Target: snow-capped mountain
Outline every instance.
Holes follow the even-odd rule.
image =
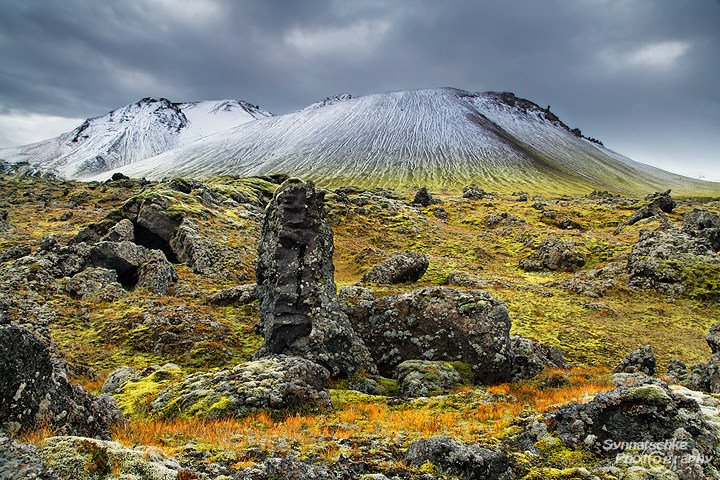
[[[120,169],[126,175],[157,179],[173,176],[204,177],[223,174],[248,175],[282,173],[312,179],[324,187],[350,184],[391,187],[418,185],[455,189],[473,183],[499,189],[524,189],[535,191],[587,192],[596,189],[643,193],[670,188],[692,191],[709,187],[707,183],[669,173],[628,159],[571,130],[547,109],[508,93],[474,93],[448,88],[392,92],[354,98],[347,94],[331,97],[297,112],[251,122],[200,140],[186,146]],[[98,178],[107,178],[111,171]]]
[[[0,159],[10,164],[27,162],[35,169],[53,172],[65,178],[84,178],[114,169],[120,168],[175,148],[187,145],[201,138],[257,119],[271,117],[269,113],[245,102],[234,100],[210,101],[187,103],[173,103],[163,98],[145,98],[140,101],[115,110],[103,116],[89,119],[73,131],[54,138],[25,146],[0,149]]]

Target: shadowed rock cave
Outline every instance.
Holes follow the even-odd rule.
[[[134,227],[135,243],[149,249],[157,249],[162,251],[165,255],[168,261],[174,264],[180,263],[175,253],[172,249],[169,242],[165,240],[160,236],[154,233],[140,224],[133,222]]]

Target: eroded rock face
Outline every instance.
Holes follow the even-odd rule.
[[[164,417],[171,417],[181,414],[202,418],[216,418],[241,417],[259,410],[281,410],[321,408],[331,408],[332,404],[325,386],[330,374],[324,367],[302,358],[282,355],[277,355],[238,365],[232,369],[214,373],[200,373],[187,376],[181,383],[168,387],[151,405],[152,411]]]
[[[435,465],[446,475],[454,475],[467,480],[492,480],[511,479],[513,475],[507,455],[476,445],[464,445],[449,437],[435,437],[416,441],[408,447],[405,458],[411,466],[418,467],[427,461]]]
[[[253,283],[254,284],[246,284],[219,290],[208,298],[208,303],[219,306],[238,305],[245,305],[253,302],[257,300],[257,285]]]
[[[646,345],[640,347],[626,355],[619,365],[618,365],[613,369],[613,373],[641,373],[652,377],[655,373],[656,367],[656,359],[654,354],[650,345]]]
[[[335,377],[347,377],[357,371],[375,372],[376,368],[364,343],[354,332],[352,326],[340,309],[337,296],[332,259],[334,248],[332,231],[325,217],[323,192],[317,192],[311,182],[305,183],[295,180],[287,180],[276,192],[267,209],[258,250],[259,258],[256,270],[257,290],[264,343],[256,353],[255,358],[279,354],[299,356],[325,366]]]
[[[194,273],[206,274],[210,272],[215,262],[207,241],[198,234],[198,226],[196,222],[189,218],[185,218],[179,226],[175,235],[170,241],[170,245],[172,249],[177,256],[178,260],[188,265]]]
[[[348,306],[346,310],[356,332],[361,336],[377,363],[380,373],[385,376],[392,376],[394,369],[405,360],[431,360],[460,361],[471,365],[477,383],[493,383],[509,381],[512,367],[512,350],[509,337],[511,323],[506,305],[486,292],[477,290],[460,291],[442,287],[429,287],[412,292],[380,298],[372,302],[364,302],[354,307]]]
[[[406,282],[414,282],[420,279],[426,271],[429,265],[429,261],[426,255],[418,252],[407,251],[396,253],[384,261],[375,266],[361,277],[360,284],[370,283],[385,284],[396,284]]]
[[[90,394],[80,387],[70,383],[62,371],[51,358],[47,346],[41,341],[25,329],[12,325],[0,326],[0,428],[12,433],[33,428],[45,420],[60,433],[103,438],[109,438],[109,430],[112,425],[123,420],[122,414],[118,409],[112,397],[101,396],[97,397]]]
[[[138,277],[137,286],[146,288],[150,291],[158,295],[166,295],[171,285],[178,281],[179,277],[174,267],[160,250],[151,250],[148,254],[143,264],[138,269]]]
[[[651,200],[651,203],[633,213],[631,216],[621,222],[616,229],[614,234],[619,234],[625,226],[633,225],[641,220],[648,218],[655,217],[660,220],[663,229],[669,228],[670,224],[666,214],[672,212],[676,205],[675,201],[670,196],[670,190],[665,192],[652,194],[647,196],[645,200]]]

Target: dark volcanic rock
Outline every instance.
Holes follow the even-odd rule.
[[[25,329],[12,325],[0,326],[0,429],[13,433],[33,428],[44,422],[57,430],[58,434],[63,434],[105,438],[109,438],[109,430],[112,425],[122,421],[122,414],[111,397],[96,397],[68,381],[63,372],[51,358],[47,346],[40,340]]]
[[[361,277],[359,284],[369,283],[386,284],[394,284],[406,282],[414,282],[418,280],[423,276],[429,265],[429,261],[426,255],[421,253],[409,251],[396,253],[381,263],[375,266]]]
[[[219,306],[238,305],[245,305],[254,302],[257,298],[257,284],[245,284],[217,291],[208,298],[208,303]]]
[[[426,462],[430,462],[435,465],[446,475],[455,475],[462,479],[473,480],[497,480],[513,478],[509,458],[505,454],[475,445],[464,445],[449,437],[435,437],[416,441],[409,446],[406,452],[405,459],[412,467],[419,467]]]
[[[639,347],[626,355],[619,365],[618,365],[613,369],[613,373],[642,373],[649,376],[653,376],[655,374],[656,366],[656,359],[654,354],[650,345],[647,345]]]
[[[546,368],[552,368],[567,369],[571,367],[560,350],[555,347],[543,344],[518,335],[514,335],[509,337],[512,344],[513,356],[513,365],[512,376],[513,380],[519,380],[529,378],[539,373]]]
[[[616,235],[621,232],[624,227],[632,225],[646,218],[657,217],[663,225],[663,229],[669,228],[670,225],[666,213],[671,213],[677,204],[674,201],[670,196],[670,189],[668,191],[647,196],[646,199],[652,202],[633,213],[632,215],[619,224],[614,233]]]
[[[432,195],[428,192],[426,187],[421,187],[417,192],[413,200],[412,204],[424,207],[429,207],[432,203]]]
[[[720,252],[720,217],[717,213],[705,210],[696,209],[684,215],[682,230],[694,237],[702,238],[706,239],[715,252]]]
[[[131,242],[135,242],[134,225],[129,219],[123,219],[112,227],[99,241],[116,242],[122,242],[126,241]]]
[[[0,436],[0,479],[5,480],[62,480],[53,471],[47,467],[40,457],[37,448],[33,445],[22,444],[4,436]]]
[[[555,431],[564,445],[569,448],[582,448],[601,456],[613,458],[627,451],[630,443],[641,446],[641,442],[674,442],[672,448],[636,448],[642,454],[656,455],[676,461],[670,468],[684,478],[705,478],[701,462],[682,463],[682,457],[690,454],[701,455],[714,460],[719,452],[713,427],[708,422],[697,402],[693,399],[671,391],[664,382],[649,378],[630,386],[620,386],[611,391],[599,393],[590,403],[584,404],[573,403],[562,407],[556,411],[547,415],[545,420],[550,431]]]
[[[528,259],[524,259],[519,262],[520,268],[527,271],[556,270],[563,270],[570,271],[578,269],[585,265],[585,259],[583,255],[575,250],[575,244],[572,242],[566,242],[553,238],[545,238],[540,243],[536,252]]]
[[[460,362],[450,362],[419,360],[408,360],[397,366],[397,378],[402,396],[407,397],[424,397],[434,393],[447,392],[457,387],[472,383],[472,374],[463,377],[462,373],[469,373],[470,367]]]
[[[658,231],[640,230],[638,241],[633,246],[627,260],[627,269],[630,274],[628,281],[629,286],[651,289],[670,294],[680,294],[688,291],[688,285],[684,284],[689,275],[697,275],[704,271],[712,272],[720,263],[720,258],[712,249],[706,240],[694,237],[687,233],[674,230],[662,232]],[[717,292],[708,292],[713,295]]]
[[[258,250],[259,258],[256,270],[257,290],[264,343],[256,353],[255,358],[278,354],[294,355],[309,359],[327,368],[333,376],[347,377],[357,371],[375,372],[376,368],[364,343],[354,332],[350,323],[339,307],[332,260],[334,250],[333,233],[325,217],[323,193],[317,192],[311,182],[305,183],[295,180],[289,180],[276,190],[274,197],[267,209]]]
[[[720,353],[720,322],[714,324],[710,327],[709,332],[706,336],[706,340],[713,354]]]
[[[442,287],[428,287],[421,290],[380,298],[372,302],[365,302],[346,309],[356,332],[362,337],[377,363],[380,373],[389,377],[402,361],[418,359],[430,360],[461,361],[472,367],[476,383],[495,383],[509,380],[512,364],[512,350],[509,338],[511,324],[507,308],[503,302],[495,299],[486,292],[477,290],[460,291]]]
[[[194,273],[205,274],[210,273],[215,261],[207,240],[198,234],[198,226],[196,222],[189,218],[185,218],[179,226],[175,235],[170,241],[170,245],[178,260],[188,265]]]
[[[478,187],[474,184],[463,187],[463,192],[462,197],[473,200],[481,200],[490,195],[484,191],[484,190]]]
[[[153,411],[162,416],[171,417],[176,415],[181,411],[189,415],[201,418],[216,418],[241,417],[259,410],[298,410],[314,408],[332,408],[330,397],[325,387],[329,376],[327,369],[315,363],[299,357],[276,355],[238,365],[232,369],[213,373],[198,373],[185,377],[182,382],[168,387],[151,405]]]
[[[101,267],[95,268],[90,267],[73,276],[70,280],[65,283],[65,290],[71,297],[81,299],[103,301],[114,301],[126,295],[126,293],[118,281],[117,273],[113,270],[102,268]]]
[[[146,288],[150,291],[158,295],[166,295],[171,285],[178,281],[179,277],[174,267],[160,250],[151,250],[148,254],[144,263],[138,268],[138,280],[136,286]]]

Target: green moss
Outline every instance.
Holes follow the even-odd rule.
[[[671,399],[663,389],[656,385],[646,385],[634,389],[626,393],[622,398],[624,401],[633,402],[642,402],[660,406],[664,406],[668,404]]]
[[[126,417],[142,417],[147,416],[150,411],[150,405],[157,395],[169,385],[181,379],[184,373],[181,369],[171,369],[167,370],[159,370],[146,377],[138,379],[131,380],[125,383],[121,393],[115,394],[114,396],[120,409]]]

